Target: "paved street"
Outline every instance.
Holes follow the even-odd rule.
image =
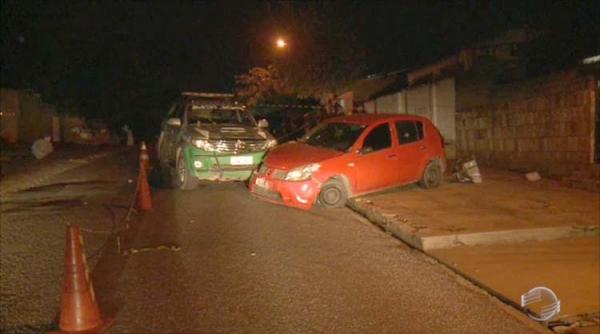
[[[153,193],[154,209],[131,223],[131,228],[121,236],[122,250],[130,253],[126,256],[118,255],[116,237],[110,237],[101,254],[92,258],[92,277],[103,315],[115,318],[109,333],[206,333],[210,332],[281,333],[323,332],[328,333],[535,333],[540,327],[493,299],[418,251],[411,249],[370,224],[355,217],[348,209],[301,211],[268,204],[253,198],[242,183],[203,184],[198,190],[186,192],[156,188]],[[63,229],[61,221],[48,220],[26,225],[33,231],[44,228],[44,223],[53,223],[52,233],[45,233],[45,247],[54,247],[38,260],[40,248],[22,247],[20,253],[7,250],[17,241],[10,241],[17,231],[15,214],[5,202],[3,216],[13,217],[9,224],[2,223],[3,264],[23,256],[26,260],[9,276],[3,271],[3,324],[14,324],[18,313],[17,325],[4,328],[7,332],[34,333],[50,326],[39,322],[40,317],[49,323],[59,310],[60,275]],[[103,160],[61,177],[81,175],[76,181],[83,182],[87,178],[113,180],[107,184],[87,184],[88,189],[112,188],[131,191],[127,185],[122,156]],[[106,217],[101,217],[100,203],[126,201],[127,197],[108,199],[106,191],[88,192],[85,201],[89,218],[105,222],[88,222],[87,228],[107,229]],[[97,252],[106,236],[88,233],[84,236],[88,254]],[[8,277],[16,281],[37,282],[38,289],[12,289]],[[73,217],[73,207],[54,208],[53,217]],[[74,191],[87,185],[80,182],[63,191]],[[78,209],[76,220],[86,222],[86,215]],[[19,221],[26,222],[32,218],[20,211]],[[45,268],[47,262],[53,263],[51,270],[32,270],[28,268]],[[53,196],[61,197],[60,189],[53,189]],[[4,299],[4,293],[11,293],[11,300]],[[12,311],[10,302],[21,308]],[[120,159],[120,164],[113,164],[110,159]],[[43,305],[36,309],[25,305]]]
[[[367,223],[361,222],[346,209],[305,212],[272,205],[252,198],[241,183],[206,185],[192,192],[158,191],[154,197],[155,211],[144,216],[135,237],[128,247],[148,250],[129,256],[117,284],[107,284],[115,288],[114,301],[104,300],[119,307],[112,333],[143,332],[181,333],[186,332],[208,332],[301,333],[311,332],[344,333],[380,333],[385,332],[428,333],[523,333],[533,331],[507,313],[504,307],[418,252],[414,251]],[[160,245],[177,245],[181,250],[149,249]]]
[[[1,55],[0,78],[0,334],[66,333],[145,334],[256,333],[461,333],[511,333],[600,334],[600,19],[600,1],[256,1],[94,1],[91,7],[83,1],[0,0]]]

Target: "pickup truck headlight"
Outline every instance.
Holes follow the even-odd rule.
[[[315,163],[306,165],[290,170],[285,177],[285,180],[290,181],[302,181],[307,180],[311,177],[313,173],[319,170],[321,164]]]
[[[193,140],[193,145],[198,148],[205,151],[211,151],[209,152],[215,151],[215,149],[214,145],[210,143],[206,140],[202,139],[195,139],[197,140]]]
[[[266,148],[269,149],[276,146],[277,144],[277,140],[275,139],[268,139],[266,143]]]

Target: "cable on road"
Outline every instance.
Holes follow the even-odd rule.
[[[140,186],[140,182],[138,177],[135,190],[128,206],[117,205],[106,203],[102,205],[108,212],[111,218],[112,225],[110,231],[95,230],[80,227],[80,230],[92,234],[103,234],[108,236],[103,244],[89,255],[87,259],[92,259],[100,254],[106,247],[111,239],[111,236],[117,235],[118,252],[123,255],[121,251],[121,245],[119,233],[129,230],[129,223],[122,225],[123,222],[129,222],[132,212],[137,212],[134,207]],[[115,213],[112,209],[112,207],[127,210],[127,214],[121,220],[117,222],[117,217]]]

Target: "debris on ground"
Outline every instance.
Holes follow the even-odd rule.
[[[475,159],[470,160],[458,165],[462,167],[456,171],[455,176],[458,182],[465,183],[475,183],[477,184],[482,183],[482,177],[479,168]]]
[[[51,153],[52,153],[54,149],[49,137],[44,137],[46,138],[39,139],[34,142],[31,148],[32,153],[38,160],[42,159],[46,157]]]
[[[132,254],[143,252],[161,250],[169,250],[177,252],[181,249],[179,245],[173,244],[160,244],[162,245],[144,247],[138,248],[132,248],[126,249],[122,251],[122,255],[126,256]],[[119,243],[120,245],[120,240]]]
[[[541,178],[540,174],[536,171],[532,172],[530,172],[525,174],[526,179],[533,182],[541,180]]]

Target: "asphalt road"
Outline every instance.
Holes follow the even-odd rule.
[[[95,268],[101,254],[106,254],[112,244],[106,242],[112,227],[125,216],[127,205],[131,200],[135,187],[135,175],[133,155],[119,150],[104,158],[91,161],[80,161],[80,151],[67,156],[74,159],[43,160],[34,166],[23,166],[26,170],[19,175],[7,176],[0,184],[0,282],[0,333],[43,333],[56,327],[56,318],[60,308],[61,291],[64,269],[65,226],[71,224],[79,225],[82,229],[90,267]],[[109,150],[98,148],[89,148],[92,153]],[[14,191],[5,191],[9,183]]]
[[[154,194],[154,210],[144,215],[131,232],[122,239],[122,247],[135,253],[115,261],[110,254],[98,264],[106,269],[95,272],[103,286],[100,292],[103,308],[116,319],[109,333],[450,333],[527,333],[535,331],[523,316],[514,316],[500,303],[419,252],[411,249],[368,223],[357,218],[349,209],[301,211],[266,203],[252,197],[242,183],[206,184],[193,191],[157,190]],[[112,270],[112,281],[105,278]],[[118,261],[118,270],[110,269]]]
[[[253,198],[241,183],[206,184],[195,190],[186,192],[164,189],[153,189],[153,210],[129,221],[129,228],[118,234],[108,234],[113,227],[124,228],[126,208],[135,186],[135,156],[120,154],[42,180],[39,186],[4,196],[1,201],[0,333],[39,333],[56,327],[56,317],[59,312],[65,224],[82,225],[92,279],[103,316],[113,320],[109,333],[471,333],[531,333],[541,329],[523,315],[515,312],[421,253],[409,248],[364,220],[357,219],[349,209],[302,211],[270,204]],[[119,254],[117,239],[122,247]]]

